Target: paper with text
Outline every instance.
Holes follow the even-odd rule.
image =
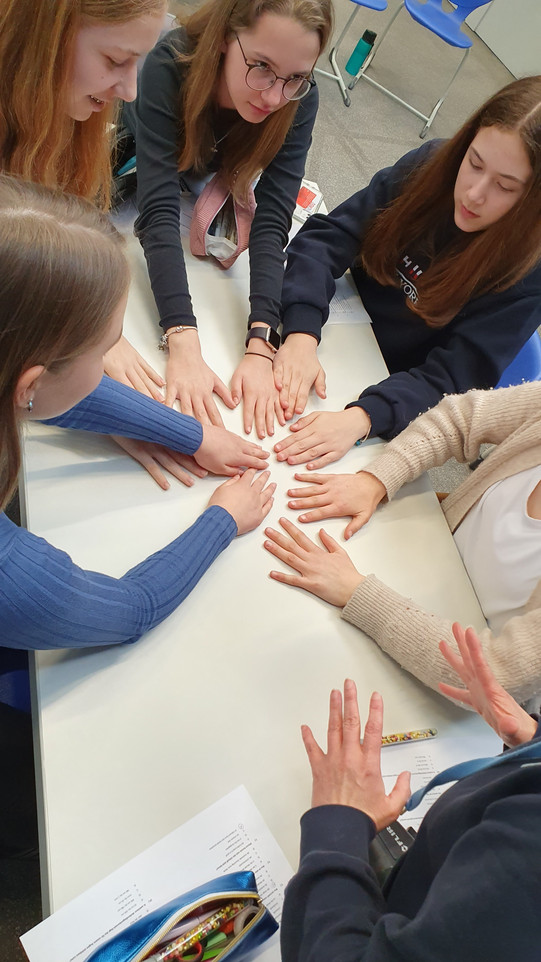
[[[411,771],[411,789],[412,793],[426,785],[434,775],[457,763],[475,758],[488,757],[501,753],[502,744],[495,734],[487,728],[486,734],[471,736],[437,736],[433,739],[417,742],[413,741],[386,747],[382,750],[382,773],[386,791],[390,792],[398,775],[404,770]],[[450,787],[453,782],[435,788],[427,794],[415,809],[400,816],[399,822],[406,827],[412,827],[417,831],[425,814],[437,798]]]
[[[370,318],[364,307],[350,272],[347,270],[346,274],[336,280],[336,290],[329,306],[329,316],[327,324],[331,325],[335,324],[370,323]]]
[[[30,962],[82,962],[101,944],[138,919],[183,893],[216,877],[238,870],[252,870],[256,877],[259,894],[273,916],[280,921],[285,886],[293,871],[244,786],[240,786],[65,906],[20,938]],[[263,962],[279,962],[280,955],[277,935],[262,947],[258,958]]]

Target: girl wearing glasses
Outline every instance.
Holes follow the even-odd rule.
[[[217,394],[230,409],[244,399],[244,427],[248,433],[255,424],[258,435],[272,434],[275,413],[281,424],[285,423],[273,380],[272,359],[280,340],[277,333],[285,247],[317,110],[318,96],[311,71],[332,30],[331,0],[211,0],[190,16],[185,25],[169,33],[146,58],[140,79],[136,105],[124,109],[124,121],[136,140],[139,217],[134,225],[144,250],[168,354],[166,401],[171,406],[178,397],[182,411],[206,423],[222,424],[213,394]],[[201,179],[218,169],[238,202],[245,200],[254,182],[257,206],[250,234],[250,308],[246,354],[236,369],[230,391],[203,359],[189,291],[179,231],[181,196],[179,181],[186,175]]]

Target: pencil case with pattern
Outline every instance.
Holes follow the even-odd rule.
[[[100,946],[87,958],[86,962],[182,962],[220,962],[227,957],[227,962],[239,962],[276,932],[278,924],[260,899],[253,872],[246,871],[225,875],[202,885],[176,898],[141,918]]]

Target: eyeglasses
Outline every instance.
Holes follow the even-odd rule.
[[[252,89],[260,91],[272,88],[277,81],[282,81],[282,94],[287,101],[295,101],[304,98],[315,85],[315,81],[311,78],[303,76],[294,76],[287,78],[279,77],[267,64],[257,63],[249,63],[242,47],[239,37],[235,33],[247,70],[245,79],[247,85]]]

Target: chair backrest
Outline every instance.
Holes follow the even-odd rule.
[[[503,373],[496,387],[505,387],[522,383],[524,381],[536,381],[541,380],[541,339],[537,331],[533,333]]]
[[[473,11],[479,7],[488,4],[492,0],[452,0],[454,6],[461,11],[465,11],[463,18],[464,19]]]

